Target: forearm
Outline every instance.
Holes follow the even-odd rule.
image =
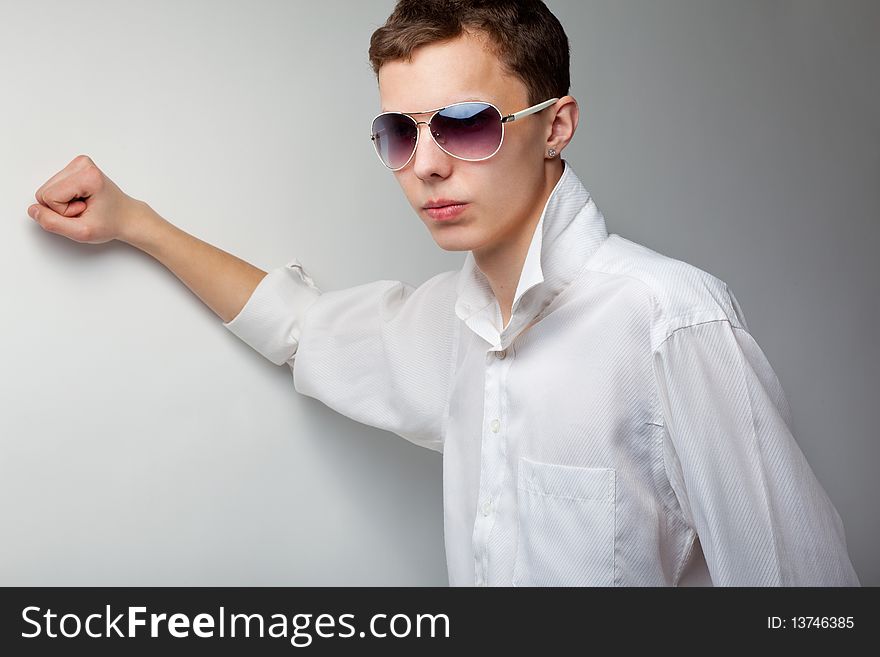
[[[181,230],[163,218],[145,203],[141,202],[141,213],[137,221],[128,222],[133,227],[130,233],[121,235],[117,239],[133,246],[153,257],[173,273],[198,297],[226,323],[236,317],[266,273],[262,270]]]

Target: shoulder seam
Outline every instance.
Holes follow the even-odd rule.
[[[669,332],[668,335],[652,350],[655,352],[659,351],[662,346],[676,333],[682,330],[709,323],[724,322],[728,323],[732,329],[739,329],[748,332],[747,330],[732,323],[728,317],[695,322],[678,327]]]

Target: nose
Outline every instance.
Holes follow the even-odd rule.
[[[416,126],[420,131],[423,125],[427,127],[427,134],[420,134],[413,160],[414,173],[421,179],[427,179],[433,176],[445,177],[449,175],[449,170],[452,165],[453,158],[439,147],[432,136],[429,124],[424,121],[419,121]]]

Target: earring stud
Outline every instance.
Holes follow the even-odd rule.
[[[548,154],[550,158],[554,158],[557,154],[557,152],[555,149],[551,148],[548,150]]]

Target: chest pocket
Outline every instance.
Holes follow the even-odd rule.
[[[609,468],[590,468],[537,462],[521,456],[518,471],[518,511],[517,549],[512,586],[612,586],[614,581],[615,518],[615,494],[616,470]]]

